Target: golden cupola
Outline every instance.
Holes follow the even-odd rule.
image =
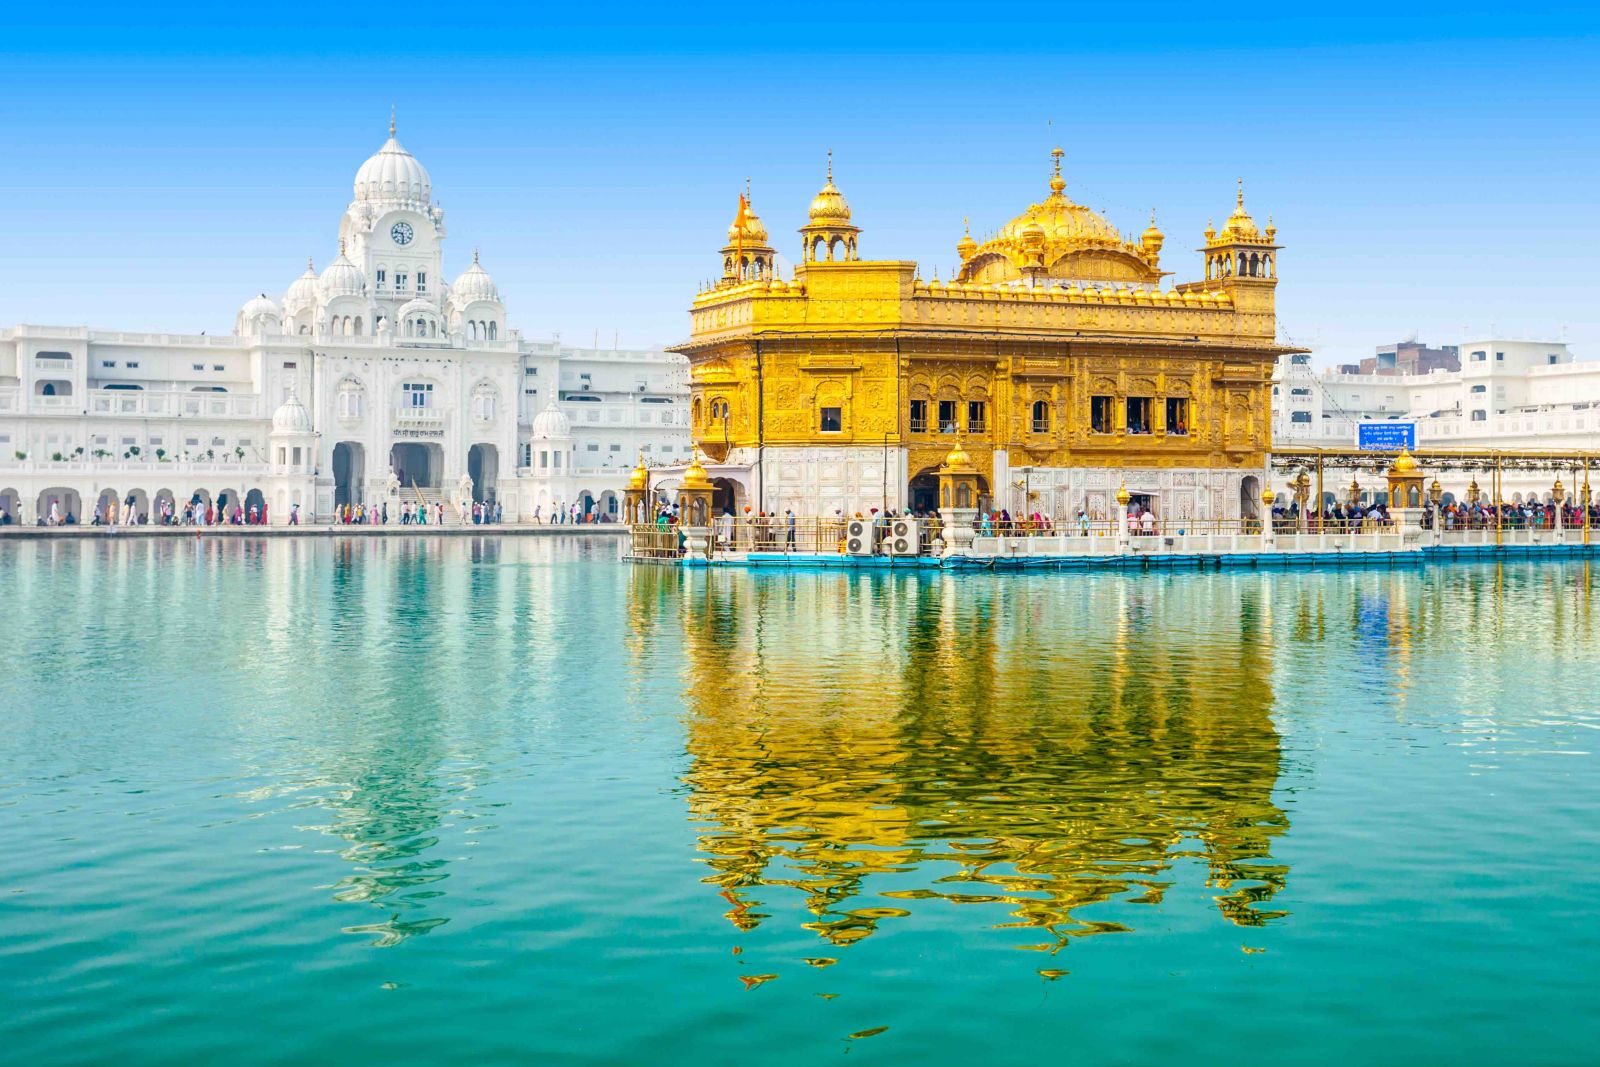
[[[1126,239],[1103,215],[1067,197],[1061,169],[1062,149],[1052,150],[1053,172],[1049,180],[1049,194],[1003,226],[994,237],[973,248],[971,256],[964,256],[959,280],[966,283],[986,284],[1031,277],[1148,283],[1158,282],[1162,275],[1148,260],[1145,248]]]
[[[858,259],[857,244],[860,229],[852,223],[851,209],[841,192],[833,182],[831,150],[828,155],[825,185],[812,201],[808,214],[808,223],[799,230],[802,240],[802,260],[807,263],[854,261]]]
[[[723,274],[718,287],[741,284],[753,281],[771,281],[774,275],[775,251],[770,245],[768,230],[751,205],[748,190],[740,196],[735,216],[727,231],[728,242],[721,250],[723,261]]]
[[[1208,224],[1203,248],[1206,264],[1206,278],[1207,282],[1240,279],[1273,283],[1276,279],[1277,230],[1270,222],[1264,234],[1244,206],[1243,182],[1241,178],[1236,198],[1236,204],[1220,231]]]
[[[1154,210],[1152,211],[1150,224],[1141,235],[1141,246],[1151,264],[1155,265],[1159,259],[1159,255],[1164,243],[1164,233],[1156,226]]]
[[[957,247],[958,255],[963,263],[972,258],[978,247],[976,240],[972,238],[968,221],[964,217],[964,235],[958,242]]]

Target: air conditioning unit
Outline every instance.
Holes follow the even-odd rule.
[[[875,553],[873,524],[869,520],[853,519],[846,524],[845,549],[848,555],[869,556]]]
[[[902,517],[893,519],[890,524],[888,537],[884,543],[888,554],[896,556],[913,556],[919,554],[920,546],[920,527],[915,519]]]

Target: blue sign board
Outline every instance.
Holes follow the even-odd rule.
[[[1416,446],[1416,424],[1412,422],[1391,421],[1359,423],[1357,427],[1357,450],[1385,451],[1414,450]]]

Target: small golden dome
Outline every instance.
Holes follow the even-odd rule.
[[[712,488],[708,478],[706,469],[702,464],[697,450],[694,455],[691,463],[685,472],[681,488],[693,490],[708,490]]]
[[[1061,159],[1064,153],[1059,145],[1053,149],[1051,154],[1054,162],[1054,173],[1050,181],[1050,187],[1053,194],[1061,194],[1065,187],[1065,181],[1061,174]]]
[[[1115,498],[1120,506],[1126,507],[1131,500],[1131,495],[1124,484],[1120,486],[1115,496]]]
[[[633,470],[630,477],[628,488],[634,490],[643,490],[647,488],[649,474],[641,451],[638,465]]]
[[[1400,474],[1408,474],[1414,472],[1419,468],[1417,462],[1407,449],[1403,449],[1401,453],[1396,459],[1392,468],[1393,473]]]
[[[1154,211],[1152,211],[1150,224],[1141,236],[1141,244],[1145,251],[1152,255],[1159,253],[1164,243],[1164,235],[1156,225]]]
[[[969,260],[977,250],[978,245],[971,235],[968,220],[964,218],[964,236],[958,241],[957,248],[958,254],[963,262]]]
[[[826,184],[813,200],[809,212],[809,220],[813,223],[850,223],[851,215],[849,206],[839,189],[834,185],[831,167],[831,150],[828,159]]]
[[[942,469],[954,472],[964,472],[972,470],[971,458],[965,450],[959,438],[955,445],[946,456],[942,464]]]
[[[1223,238],[1244,239],[1254,239],[1260,236],[1257,226],[1243,206],[1243,184],[1240,178],[1235,211],[1228,217],[1222,232]]]
[[[751,209],[747,209],[745,213],[742,238],[744,243],[753,244],[764,244],[769,238],[768,230],[757,214]],[[727,234],[729,242],[736,244],[740,242],[741,236],[741,228],[737,219],[729,226]]]
[[[1261,497],[1263,504],[1270,508],[1275,502],[1277,498],[1276,492],[1271,487],[1265,487],[1262,492]]]

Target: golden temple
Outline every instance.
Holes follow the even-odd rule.
[[[1243,186],[1222,229],[1206,227],[1201,279],[1165,286],[1161,258],[1165,237],[1153,222],[1139,235],[1123,235],[1105,217],[1068,197],[1057,147],[1046,195],[982,242],[967,233],[957,243],[961,269],[949,281],[923,278],[915,261],[861,259],[858,227],[831,170],[799,229],[802,256],[786,281],[766,226],[744,196],[721,252],[722,276],[694,297],[690,339],[675,349],[690,358],[693,434],[719,492],[717,507],[812,513],[934,507],[935,470],[957,439],[965,443],[992,505],[1065,514],[1079,508],[1106,515],[1119,480],[1144,504],[1175,517],[1255,515],[1270,444],[1270,382],[1276,357],[1290,349],[1277,341],[1274,305],[1279,247],[1273,224],[1260,229],[1244,206]]]

